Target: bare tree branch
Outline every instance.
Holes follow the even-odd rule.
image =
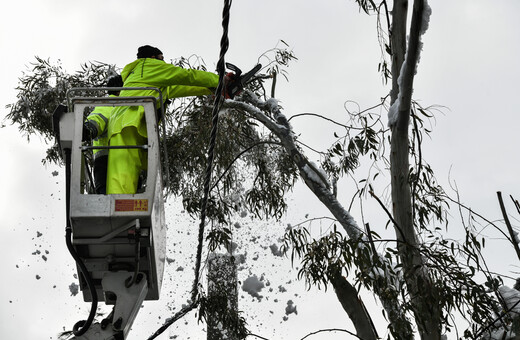
[[[517,256],[520,261],[520,248],[517,241],[517,238],[510,222],[502,197],[502,193],[498,190],[497,194],[499,202],[503,217],[509,233],[511,237],[511,243],[512,243],[517,255]]]

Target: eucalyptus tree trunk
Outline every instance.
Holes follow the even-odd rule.
[[[224,254],[213,254],[209,261],[208,270],[208,300],[220,304],[220,306],[209,306],[207,316],[207,340],[237,340],[244,339],[237,333],[238,325],[227,325],[225,319],[226,319],[222,313],[237,314],[238,310],[237,271],[235,262],[232,255]],[[226,304],[226,306],[221,305]]]
[[[392,208],[395,222],[394,226],[401,260],[418,330],[422,339],[440,339],[441,323],[441,313],[439,302],[434,300],[435,292],[428,271],[418,250],[419,244],[414,224],[413,207],[413,200],[409,178],[409,130],[413,84],[420,47],[421,24],[423,25],[423,13],[425,9],[425,0],[414,0],[411,26],[409,34],[408,49],[406,49],[406,25],[408,6],[408,0],[395,0],[393,9],[391,37],[392,55],[392,72],[393,78],[391,96],[391,105],[395,106],[395,117],[390,117],[391,137],[391,152],[390,156],[391,174]]]

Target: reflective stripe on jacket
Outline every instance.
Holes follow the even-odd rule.
[[[162,92],[163,100],[180,97],[191,96],[197,96],[211,94],[210,88],[216,88],[218,84],[219,75],[209,72],[191,69],[184,69],[154,58],[141,58],[125,66],[121,73],[124,83],[124,87],[157,87]],[[142,106],[120,107],[115,108],[109,121],[108,132],[108,138],[116,134],[121,132],[123,128],[131,126],[135,127],[141,136],[147,137],[146,127],[144,115],[144,110]],[[122,90],[119,96],[151,96],[158,97],[158,94],[152,90]]]
[[[97,133],[95,138],[93,139],[92,144],[94,146],[108,146],[108,139],[107,134],[108,122],[115,107],[107,106],[98,106],[91,112],[87,118],[87,121],[91,122],[97,129]],[[108,154],[108,150],[93,149],[94,156],[97,157]],[[113,94],[108,97],[115,97]]]

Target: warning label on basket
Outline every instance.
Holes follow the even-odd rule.
[[[146,199],[117,199],[119,200],[115,200],[115,211],[123,212],[126,211],[140,211],[140,212],[144,211],[148,211],[148,200]]]

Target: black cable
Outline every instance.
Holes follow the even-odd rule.
[[[92,298],[91,308],[88,319],[77,322],[73,327],[73,334],[76,336],[81,336],[89,329],[94,319],[97,310],[98,300],[97,292],[91,276],[90,275],[85,265],[77,253],[72,244],[72,228],[70,220],[70,211],[71,163],[71,149],[64,149],[65,155],[66,188],[66,245],[71,255],[74,259],[89,288]]]
[[[125,286],[126,288],[130,288],[131,286],[137,282],[138,274],[139,276],[140,264],[140,247],[141,249],[140,241],[140,229],[136,228],[135,233],[135,264],[134,275],[125,281]]]
[[[166,321],[157,331],[148,338],[148,340],[154,339],[165,331],[169,326],[195,308],[198,303],[197,295],[200,278],[199,277],[201,264],[203,240],[207,206],[210,190],[210,184],[214,158],[214,150],[216,142],[216,137],[218,125],[218,115],[222,99],[222,93],[224,86],[225,64],[225,55],[229,47],[228,30],[230,9],[232,0],[224,0],[223,18],[222,19],[223,34],[221,39],[219,60],[217,64],[217,69],[219,76],[219,82],[215,93],[215,97],[212,115],[212,127],[208,151],[208,157],[204,187],[204,195],[201,204],[201,219],[199,227],[198,241],[195,270],[195,277],[192,288],[192,294],[191,303],[187,306],[183,308],[171,318]]]
[[[197,301],[199,278],[201,263],[203,239],[205,224],[207,204],[209,198],[211,177],[213,167],[214,155],[214,151],[218,126],[218,116],[222,99],[222,91],[224,86],[225,64],[225,55],[229,46],[228,31],[230,6],[233,0],[225,0],[222,23],[223,29],[223,33],[220,45],[221,49],[218,63],[217,64],[217,69],[219,76],[219,83],[215,95],[215,99],[212,114],[212,127],[208,151],[208,156],[206,172],[204,184],[204,195],[201,204],[201,219],[199,227],[198,242],[195,271],[195,278],[192,289],[192,301]]]

